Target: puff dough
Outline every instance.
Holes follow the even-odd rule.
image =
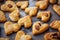
[[[53,5],[53,9],[59,16],[60,14],[60,5]]]
[[[27,16],[23,17],[18,20],[18,24],[20,25],[24,25],[25,28],[30,28],[32,24],[31,18],[28,14]]]
[[[48,4],[48,2],[46,1],[40,1],[36,2],[36,7],[37,7],[44,10],[45,9],[47,8]]]
[[[5,16],[3,11],[0,10],[0,22],[5,22],[7,20]]]
[[[18,9],[14,2],[12,1],[6,1],[5,4],[1,5],[1,10],[11,12],[15,10],[19,10]]]
[[[31,16],[35,16],[37,13],[38,8],[36,7],[29,7],[25,9],[26,14],[29,14]]]
[[[60,40],[59,33],[57,32],[48,32],[50,33],[46,33],[44,36],[44,40]]]
[[[32,37],[29,35],[25,34],[25,32],[23,31],[18,31],[16,35],[15,40],[32,40]]]
[[[15,4],[19,7],[21,7],[21,9],[23,9],[27,8],[28,4],[29,4],[28,1],[20,1]]]
[[[17,32],[20,28],[22,26],[20,26],[16,23],[13,24],[12,22],[8,21],[9,22],[5,22],[4,27],[4,28],[6,35],[12,34],[13,32]]]
[[[9,40],[9,38],[2,38],[1,36],[0,40]]]
[[[60,20],[55,20],[51,22],[50,27],[54,29],[56,29],[60,28]]]
[[[57,1],[55,0],[49,0],[51,4],[55,4]]]
[[[40,34],[47,30],[49,28],[48,24],[43,24],[39,21],[38,21],[34,23],[32,27],[32,31],[33,35]]]
[[[13,11],[13,12],[9,14],[10,19],[13,21],[18,21],[19,19],[19,14],[20,16],[19,11],[20,10],[17,10]]]
[[[40,11],[42,12],[38,12],[37,17],[38,18],[42,18],[40,19],[44,22],[47,22],[50,18],[50,16],[51,12],[49,11]]]

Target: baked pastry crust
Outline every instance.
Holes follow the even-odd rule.
[[[18,9],[14,2],[12,1],[6,1],[5,4],[1,5],[1,10],[6,11],[13,12],[11,11],[17,10],[18,10]]]
[[[42,12],[38,12],[37,17],[38,18],[42,18],[40,19],[44,22],[47,22],[50,18],[51,12],[49,11],[40,11]]]
[[[9,22],[5,22],[4,26],[5,34],[8,35],[14,33],[12,32],[17,32],[20,28],[22,26],[20,26],[16,23],[13,24],[12,22],[8,21]]]
[[[5,22],[7,20],[5,16],[3,11],[0,10],[0,22]]]
[[[32,24],[31,18],[28,14],[27,16],[23,17],[18,20],[18,24],[20,25],[24,25],[25,28],[30,28]]]
[[[32,27],[32,31],[33,35],[40,34],[47,30],[49,28],[48,24],[43,24],[39,21],[38,21],[34,23]]]
[[[48,32],[50,33],[46,33],[44,36],[44,40],[59,40],[60,39],[59,34],[58,32]]]
[[[15,40],[32,40],[31,36],[24,33],[26,32],[22,31],[18,31],[16,35]]]
[[[19,7],[21,7],[21,9],[23,9],[27,8],[28,4],[29,4],[28,1],[20,1],[15,4]]]
[[[38,8],[36,7],[29,7],[25,9],[26,14],[29,14],[31,16],[35,16],[37,13]]]
[[[54,29],[56,29],[60,28],[60,20],[55,20],[51,22],[50,27]]]
[[[13,11],[13,12],[9,14],[10,19],[13,21],[18,21],[19,19],[19,14],[20,16],[19,11],[20,10],[17,10]]]
[[[49,0],[49,2],[52,4],[54,4],[58,1],[54,0]]]
[[[53,9],[59,16],[60,14],[60,5],[53,5]]]
[[[60,33],[60,28],[58,28],[58,29]]]
[[[9,38],[0,38],[0,40],[9,40]]]
[[[36,7],[37,7],[44,10],[45,9],[46,9],[48,5],[48,1],[39,1],[37,2],[36,3]]]

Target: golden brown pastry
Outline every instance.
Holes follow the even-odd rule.
[[[11,0],[5,0],[8,1],[13,1]]]
[[[48,32],[50,33],[46,33],[44,36],[44,40],[60,40],[59,33],[57,32]]]
[[[36,7],[40,8],[41,9],[46,9],[48,5],[48,2],[46,1],[39,1],[37,2],[36,3]]]
[[[56,29],[60,28],[60,20],[55,20],[51,22],[50,27],[54,29]]]
[[[32,27],[32,31],[33,35],[40,34],[47,30],[49,28],[48,24],[43,24],[39,21],[38,21],[34,23]]]
[[[12,22],[8,21],[9,22],[5,22],[4,27],[4,28],[6,35],[12,34],[13,32],[17,32],[20,28],[22,26],[20,26],[16,23],[13,24]]]
[[[58,28],[59,33],[60,35],[60,28]]]
[[[3,11],[0,10],[0,22],[5,22],[6,20],[6,18]]]
[[[53,9],[59,16],[60,14],[60,5],[53,5]]]
[[[24,17],[23,17],[18,20],[18,24],[20,25],[24,25],[25,28],[30,28],[32,24],[32,23],[31,19],[29,15],[28,15]]]
[[[49,2],[52,4],[54,4],[58,1],[56,0],[49,0]]]
[[[6,1],[5,4],[1,5],[1,10],[6,11],[13,12],[11,11],[17,10],[18,10],[18,9],[14,2],[12,1]]]
[[[13,21],[18,21],[19,19],[19,14],[20,16],[19,11],[20,10],[17,10],[13,11],[13,12],[9,14],[10,19]]]
[[[25,32],[23,31],[18,31],[16,35],[15,40],[32,40],[32,37],[29,35],[25,34]]]
[[[37,13],[38,8],[36,7],[29,7],[25,9],[25,12],[31,16],[35,16]]]
[[[9,40],[9,38],[0,38],[0,40]]]
[[[15,4],[19,7],[21,7],[21,9],[23,9],[27,8],[28,4],[29,4],[28,1],[19,1]]]
[[[42,18],[40,19],[44,22],[47,22],[49,20],[51,12],[50,14],[50,11],[40,11],[42,12],[38,12],[37,17],[38,18]]]

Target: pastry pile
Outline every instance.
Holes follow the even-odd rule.
[[[48,22],[51,19],[51,15],[52,14],[50,10],[47,10],[47,11],[38,11],[40,9],[40,10],[44,10],[48,8],[49,3],[51,3],[53,5],[52,8],[60,16],[60,0],[58,0],[58,4],[56,4],[57,2],[56,0],[41,0],[36,2],[34,7],[29,7],[29,1],[19,1],[15,3],[14,1],[11,0],[6,0],[6,2],[2,4],[0,9],[0,23],[4,23],[4,30],[6,35],[11,35],[12,33],[17,32],[16,37],[15,37],[15,40],[32,40],[33,37],[30,35],[29,34],[25,34],[25,32],[23,30],[21,30],[22,26],[24,26],[25,29],[29,29],[29,28],[32,28],[32,33],[33,35],[41,34],[41,33],[46,32],[49,29],[49,26],[50,28],[58,30],[58,32],[49,32],[49,33],[47,33],[44,35],[44,40],[60,40],[60,20],[54,20],[50,23],[50,25],[48,23],[45,23]],[[20,17],[22,15],[20,13],[19,7],[21,10],[24,10],[25,13],[26,13],[27,16],[24,16],[24,17]],[[32,17],[35,17],[42,20],[41,21],[37,21],[35,22],[34,23],[32,22]],[[9,16],[10,21],[7,20],[7,17],[5,16],[5,12],[10,12],[10,14],[8,15]],[[9,38],[0,38],[0,40],[9,40]],[[41,21],[43,21],[41,22]],[[4,22],[5,22],[5,23]],[[15,23],[16,22],[16,23]],[[44,22],[44,23],[43,23]]]

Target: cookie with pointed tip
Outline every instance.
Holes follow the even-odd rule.
[[[32,40],[32,37],[29,35],[25,34],[25,32],[23,31],[18,31],[16,35],[15,40]]]
[[[60,17],[60,5],[53,5],[53,9]]]
[[[24,25],[25,28],[30,28],[32,24],[31,18],[28,14],[27,16],[23,17],[18,20],[18,24],[20,25]]]
[[[39,21],[38,21],[34,23],[32,27],[32,31],[33,35],[40,34],[47,30],[49,28],[48,24],[43,24]]]
[[[12,34],[13,32],[17,32],[20,28],[22,26],[20,26],[16,23],[13,24],[13,23],[9,21],[4,24],[4,28],[6,35]]]
[[[1,5],[1,10],[6,11],[13,12],[11,11],[17,10],[18,10],[18,9],[14,2],[12,1],[6,1],[5,4]]]
[[[13,21],[18,21],[19,19],[19,14],[20,16],[19,11],[20,10],[15,10],[10,14],[9,15],[10,19]]]
[[[55,20],[51,22],[50,27],[54,29],[56,29],[60,28],[60,20]]]
[[[0,40],[11,40],[8,38],[2,38],[1,36]]]
[[[38,8],[36,7],[29,7],[25,9],[26,14],[29,14],[31,16],[35,16],[37,13]]]
[[[20,1],[15,4],[19,7],[21,7],[21,9],[23,9],[27,8],[29,3],[27,2],[29,1]]]
[[[46,33],[44,36],[44,40],[59,40],[60,39],[59,34],[58,32],[48,32],[50,33]]]
[[[58,1],[56,0],[49,0],[49,2],[52,4],[54,4]]]
[[[40,19],[44,22],[47,22],[50,18],[50,16],[51,12],[49,11],[40,11],[42,12],[38,12],[37,17],[38,18],[42,18]]]
[[[3,11],[0,10],[0,22],[5,22],[7,20],[5,16]]]
[[[36,1],[36,5],[35,3],[36,7],[37,7],[43,10],[47,8],[48,4],[48,2],[46,1],[38,1],[37,3]]]

